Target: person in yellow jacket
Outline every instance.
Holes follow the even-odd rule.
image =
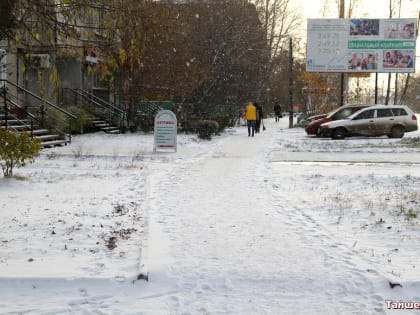
[[[245,113],[245,117],[244,117],[247,122],[248,132],[248,136],[250,136],[254,137],[255,127],[256,126],[257,112],[256,108],[253,103],[250,102],[246,107]]]

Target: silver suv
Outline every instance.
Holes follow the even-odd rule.
[[[406,132],[416,131],[418,128],[416,115],[412,112],[410,108],[404,105],[376,105],[361,110],[345,119],[328,122],[321,125],[322,133],[330,136],[334,139],[342,139],[346,137],[357,136],[381,136],[386,135],[391,138],[402,138]]]

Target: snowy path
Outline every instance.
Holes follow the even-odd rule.
[[[269,132],[260,133],[254,138],[248,138],[245,129],[222,140],[214,151],[206,153],[210,157],[194,159],[190,162],[154,174],[150,180],[150,218],[157,223],[158,229],[151,229],[152,244],[162,242],[166,244],[166,250],[151,252],[149,265],[150,281],[159,281],[162,273],[177,284],[169,294],[164,294],[156,301],[166,305],[171,314],[365,314],[382,313],[384,306],[384,299],[376,294],[369,275],[351,250],[337,242],[312,220],[301,213],[285,195],[272,188],[269,160],[268,143],[272,139]],[[154,262],[160,262],[161,266],[155,269]]]
[[[35,163],[19,170],[20,179],[0,180],[0,220],[4,228],[0,234],[0,314],[60,315],[65,314],[137,315],[220,314],[246,315],[275,314],[341,314],[418,314],[418,310],[388,310],[386,301],[420,302],[419,244],[420,238],[418,212],[420,201],[420,179],[419,148],[403,144],[400,139],[366,138],[337,141],[307,137],[301,128],[288,129],[286,117],[280,124],[266,121],[267,131],[248,139],[245,127],[235,127],[209,142],[197,140],[193,135],[178,135],[178,152],[152,152],[153,136],[149,134],[106,135],[97,133],[75,137],[71,146],[49,150]],[[116,248],[109,248],[109,236],[119,235]],[[149,273],[149,281],[135,280],[140,271]],[[391,289],[388,280],[403,284]],[[129,236],[116,233],[131,230]]]

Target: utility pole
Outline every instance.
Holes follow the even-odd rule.
[[[289,97],[289,128],[293,128],[293,48],[292,37],[289,36],[289,65],[288,69],[289,83],[288,87]]]
[[[344,72],[341,73],[340,88],[340,106],[343,106],[344,104],[344,94],[345,76]],[[340,0],[339,11],[339,18],[344,18],[345,12],[345,0]]]

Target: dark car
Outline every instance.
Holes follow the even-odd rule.
[[[306,126],[305,130],[308,135],[312,135],[321,136],[321,130],[320,126],[324,123],[336,120],[344,119],[361,109],[371,106],[367,104],[348,104],[350,105],[345,105],[338,108],[334,110],[329,113],[324,117],[313,121]]]
[[[319,114],[317,115],[311,116],[307,118],[308,122],[311,122],[325,117],[329,114]]]

